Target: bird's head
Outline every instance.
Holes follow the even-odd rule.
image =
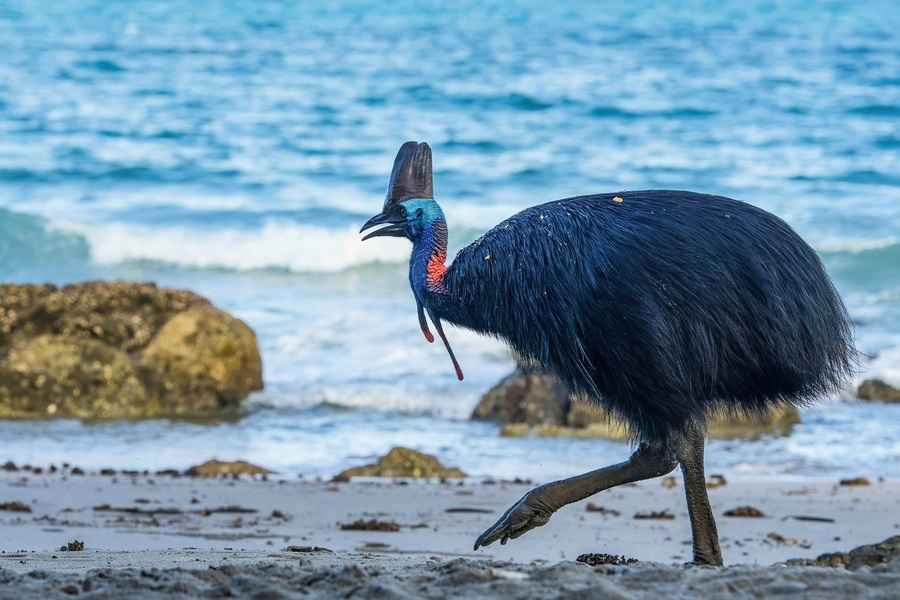
[[[443,212],[437,202],[432,199],[412,198],[395,203],[370,219],[364,224],[360,232],[362,232],[379,225],[386,225],[363,236],[363,241],[376,237],[404,237],[415,243],[425,231],[444,218]]]
[[[364,236],[363,241],[375,237],[405,237],[414,242],[427,230],[438,221],[443,219],[443,214],[433,196],[432,159],[430,147],[426,143],[406,142],[401,148],[396,156],[382,212],[372,217],[362,226],[360,233],[380,225],[386,225]]]
[[[414,243],[413,252],[418,258],[415,264],[419,266],[421,279],[414,283],[412,272],[414,264],[411,260],[411,283],[416,301],[420,327],[426,339],[431,343],[434,339],[428,327],[425,316],[427,312],[450,357],[459,380],[463,380],[463,374],[442,328],[440,317],[426,299],[425,285],[439,286],[446,269],[443,262],[446,257],[447,231],[442,210],[434,200],[432,172],[432,154],[428,144],[409,141],[402,145],[395,159],[382,212],[369,219],[360,229],[360,233],[378,226],[384,226],[365,235],[362,241],[375,237],[405,237]]]

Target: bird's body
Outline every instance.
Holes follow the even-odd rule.
[[[680,191],[650,190],[569,198],[529,208],[497,225],[477,241],[461,250],[423,301],[440,317],[452,323],[506,340],[519,354],[551,370],[575,391],[603,404],[629,422],[636,437],[645,440],[663,440],[692,420],[702,420],[711,409],[761,413],[776,403],[802,403],[836,388],[850,368],[850,332],[844,308],[814,251],[784,222],[768,212],[729,198]]]
[[[837,389],[851,372],[855,356],[847,312],[815,252],[781,219],[754,206],[728,198],[682,191],[654,190],[580,196],[531,207],[504,221],[462,250],[447,267],[447,226],[442,210],[433,198],[431,152],[427,145],[408,141],[397,154],[383,211],[368,221],[361,230],[388,225],[365,236],[403,236],[413,242],[409,276],[423,334],[433,342],[426,318],[427,313],[448,351],[460,380],[463,375],[443,331],[441,320],[506,340],[519,355],[552,370],[575,393],[603,404],[626,421],[640,445],[627,461],[532,489],[476,540],[475,547],[515,538],[547,522],[556,510],[616,485],[656,477],[681,466],[693,534],[695,563],[723,564],[714,519],[706,492],[703,464],[705,420],[714,409],[736,413],[761,413],[780,403],[801,404]]]

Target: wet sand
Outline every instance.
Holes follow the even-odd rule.
[[[96,594],[100,589],[150,598],[178,592],[213,596],[225,588],[240,596],[278,598],[307,592],[329,596],[348,593],[394,597],[447,595],[553,597],[585,589],[608,589],[622,597],[651,597],[662,594],[695,596],[704,585],[711,597],[742,597],[751,590],[769,589],[766,595],[821,588],[822,597],[847,597],[851,588],[868,598],[900,588],[900,558],[885,566],[853,572],[834,568],[769,566],[789,559],[808,558],[878,542],[900,533],[900,482],[872,480],[869,486],[842,486],[832,479],[764,479],[725,473],[726,484],[710,489],[726,562],[726,570],[682,567],[690,558],[690,531],[680,480],[669,486],[655,480],[606,492],[558,512],[549,524],[505,545],[472,552],[472,541],[531,486],[516,484],[359,481],[337,484],[296,480],[208,480],[159,476],[40,474],[20,471],[0,474],[0,503],[31,512],[0,511],[0,598],[21,598]],[[583,553],[607,553],[640,559],[640,563],[619,567],[591,567],[573,561]],[[722,513],[745,505],[760,509],[765,517],[726,517]],[[634,519],[636,513],[664,512],[673,519]],[[85,543],[82,551],[60,551],[61,547],[75,540]]]

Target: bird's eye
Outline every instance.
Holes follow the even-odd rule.
[[[404,218],[407,216],[407,212],[405,208],[406,207],[400,206],[399,211],[399,213],[400,217]]]

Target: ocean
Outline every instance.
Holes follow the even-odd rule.
[[[358,227],[381,207],[393,156],[406,139],[429,141],[434,151],[436,196],[448,215],[451,255],[496,223],[527,206],[572,195],[649,188],[689,189],[740,198],[784,217],[820,254],[854,318],[858,346],[870,359],[860,377],[878,375],[900,383],[900,10],[894,2],[457,2],[453,3],[95,2],[0,2],[0,265],[3,281],[66,283],[90,278],[144,280],[196,290],[256,329],[263,354],[266,390],[252,396],[240,421],[211,424],[160,421],[94,424],[65,421],[0,423],[4,459],[42,464],[67,461],[90,467],[182,467],[212,457],[250,459],[290,475],[327,476],[401,444],[419,448],[477,475],[545,479],[590,469],[627,456],[627,445],[599,440],[502,439],[495,425],[466,420],[482,393],[512,369],[514,363],[501,343],[451,328],[448,332],[467,378],[458,383],[442,348],[422,341],[407,280],[408,241],[391,239],[359,243]],[[710,443],[709,467],[787,476],[860,474],[900,476],[900,406],[855,403],[849,391],[803,411],[803,422],[789,438]]]

